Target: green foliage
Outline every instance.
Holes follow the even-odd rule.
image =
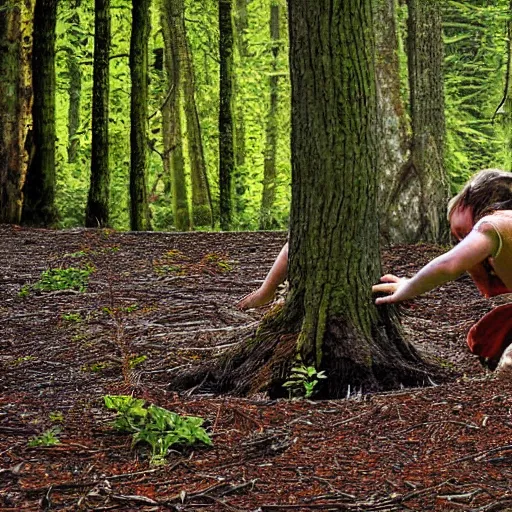
[[[42,272],[39,281],[30,287],[25,285],[19,293],[19,297],[28,295],[30,289],[41,292],[55,291],[60,290],[76,290],[80,292],[85,292],[88,285],[89,277],[94,271],[94,267],[88,266],[82,269],[73,267],[50,269]]]
[[[58,427],[52,427],[41,434],[30,439],[27,446],[32,447],[49,447],[54,446],[60,444],[60,441],[58,437],[60,430]]]
[[[49,419],[54,423],[62,423],[64,420],[64,416],[62,412],[56,411],[54,412],[50,412],[49,415]]]
[[[117,411],[117,416],[114,422],[114,426],[117,430],[133,434],[133,445],[140,443],[145,443],[149,445],[152,453],[151,462],[155,464],[165,464],[165,458],[171,446],[176,445],[190,446],[200,442],[210,446],[211,440],[202,426],[204,419],[197,417],[184,417],[163,408],[150,404],[146,409],[144,400],[136,399],[131,396],[119,396],[105,395],[104,399],[105,407]]]
[[[317,386],[320,380],[327,378],[324,371],[318,372],[315,367],[302,364],[300,366],[292,367],[289,380],[284,383],[283,387],[288,388],[290,398],[295,397],[300,397],[309,398],[313,397],[317,390]]]
[[[68,322],[80,323],[83,320],[80,314],[78,313],[69,313],[67,314],[63,314],[61,318],[65,321]]]

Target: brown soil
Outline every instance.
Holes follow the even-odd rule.
[[[494,380],[465,348],[465,332],[493,304],[480,298],[467,276],[403,307],[403,323],[414,344],[437,355],[455,374],[453,382],[424,389],[405,389],[392,393],[368,395],[353,394],[345,400],[326,401],[290,400],[269,401],[264,395],[246,399],[175,393],[165,384],[174,369],[211,357],[253,326],[265,311],[239,312],[234,306],[235,301],[260,283],[286,237],[280,233],[123,234],[106,231],[46,231],[0,226],[0,328],[0,510],[77,510],[296,511],[328,510],[347,511],[493,511],[512,510],[512,402],[509,383]],[[112,414],[103,407],[102,395],[132,392],[138,397],[185,415],[203,416],[214,446],[172,451],[165,466],[150,466],[146,450],[132,447],[130,437],[112,431]],[[96,268],[86,293],[60,291],[19,294],[23,285],[36,283],[44,269],[84,265],[87,261]],[[441,251],[437,247],[420,245],[396,248],[384,254],[385,268],[406,276]],[[60,445],[30,448],[26,441],[59,424]],[[130,370],[127,363],[139,356],[148,357]],[[227,258],[234,269],[221,268]]]

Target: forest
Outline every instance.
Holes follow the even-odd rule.
[[[512,2],[501,0],[203,0],[0,0],[0,510],[197,510],[243,512],[298,511],[512,511],[511,425],[510,266],[509,214],[512,155]],[[271,294],[260,303],[249,302],[271,280]]]

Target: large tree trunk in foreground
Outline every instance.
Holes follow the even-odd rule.
[[[297,353],[306,364],[327,371],[324,396],[337,397],[346,396],[348,389],[367,391],[422,384],[427,381],[427,368],[413,348],[403,340],[392,309],[375,307],[370,287],[380,276],[377,195],[377,151],[376,100],[371,0],[341,0],[333,1],[289,0],[290,46],[290,63],[292,90],[292,196],[289,268],[290,290],[285,307],[263,323],[254,338],[224,359],[220,371],[209,369],[213,389],[249,392],[267,387],[273,395],[282,394],[282,387]]]
[[[109,152],[109,60],[111,41],[111,29],[110,0],[95,0],[95,19],[93,96],[92,117],[92,145],[90,185],[86,210],[85,223],[86,227],[104,227],[109,225],[109,205],[110,185]]]
[[[22,213],[22,223],[27,225],[40,226],[50,226],[56,222],[57,216],[55,201],[55,185],[56,181],[55,162],[55,143],[56,139],[55,108],[56,79],[55,72],[55,50],[57,7],[57,0],[37,0],[35,5],[32,62],[34,102],[32,111],[33,117],[33,133],[34,153],[28,168],[27,175],[23,190],[24,198]]]
[[[22,200],[22,184],[27,171],[28,155],[25,149],[25,142],[30,122],[30,114],[32,95],[31,90],[30,55],[32,48],[31,30],[28,30],[33,18],[31,2],[0,0],[0,74],[2,78],[0,85],[0,223],[20,223]]]

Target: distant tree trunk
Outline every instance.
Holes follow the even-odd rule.
[[[233,41],[232,0],[219,0],[219,23],[220,87],[219,94],[220,98],[219,113],[219,180],[220,198],[219,202],[220,214],[220,226],[222,230],[230,230],[233,217],[233,190],[234,158],[234,133],[233,110]]]
[[[55,70],[55,50],[57,7],[57,0],[36,0],[34,15],[33,48],[32,59],[33,85],[34,100],[32,113],[33,117],[33,129],[34,153],[29,166],[23,190],[24,194],[24,202],[22,212],[22,223],[27,225],[42,226],[49,226],[55,223],[57,219],[57,213],[55,205],[55,184],[56,180],[55,163],[55,145],[56,137],[55,114],[55,85],[56,81]]]
[[[31,25],[33,21],[32,2],[0,0],[0,74],[2,78],[0,85],[0,223],[19,223],[21,218],[22,198],[22,186],[27,170],[28,159],[25,144],[30,121],[32,93],[31,88],[31,69],[29,56],[32,50]]]
[[[380,232],[387,243],[411,242],[416,239],[419,222],[419,213],[415,197],[418,193],[419,185],[407,171],[410,153],[410,128],[404,103],[401,93],[401,84],[399,54],[399,41],[395,8],[395,0],[377,0],[375,4],[376,52],[376,67],[378,91],[379,125],[379,148],[380,194],[379,209],[381,213],[381,221]]]
[[[191,227],[191,222],[186,182],[182,140],[181,113],[180,109],[181,99],[181,72],[179,50],[177,42],[176,31],[172,29],[173,25],[173,12],[175,7],[172,0],[164,0],[161,5],[161,21],[164,43],[164,62],[170,96],[162,112],[164,147],[164,166],[166,173],[170,173],[174,223],[178,231],[189,231]]]
[[[130,134],[131,156],[130,183],[130,221],[131,229],[135,231],[150,230],[151,228],[146,179],[147,167],[148,80],[148,44],[150,29],[150,10],[151,0],[132,0],[132,30],[130,48],[131,96],[131,129]]]
[[[277,60],[279,53],[280,28],[279,24],[280,10],[278,4],[272,4],[270,18],[270,32],[272,44],[272,53],[273,57],[271,74],[269,79],[270,87],[270,104],[267,121],[266,134],[266,140],[264,160],[264,167],[263,188],[260,215],[260,223],[259,228],[263,230],[272,229],[275,225],[272,211],[276,196],[276,164],[278,133],[278,89]]]
[[[78,145],[77,133],[80,125],[80,113],[81,101],[82,79],[81,68],[77,56],[77,48],[68,50],[67,59],[67,63],[69,78],[68,92],[69,96],[68,121],[68,163],[74,163],[76,160]],[[80,41],[81,37],[78,31],[80,28],[80,21],[79,10],[82,0],[76,0],[70,3],[70,7],[75,11],[70,20],[72,24],[71,30],[76,41]]]
[[[416,197],[418,223],[415,239],[436,242],[446,242],[448,238],[448,227],[446,219],[446,204],[449,197],[449,183],[444,164],[445,125],[444,110],[444,98],[442,68],[443,60],[443,48],[440,3],[436,0],[408,0],[408,59],[412,132],[411,160],[409,165],[403,170],[402,184],[412,183],[417,190]]]
[[[241,92],[240,81],[236,70],[234,74],[235,103],[234,101],[235,119],[235,165],[234,182],[235,204],[235,210],[237,214],[241,214],[244,207],[244,202],[242,198],[247,188],[245,176],[243,174],[242,168],[245,164],[246,149],[245,138],[245,118],[244,105],[245,103],[241,97]],[[248,27],[247,0],[236,0],[236,9],[234,18],[235,22],[235,39],[238,52],[239,61],[238,66],[242,67],[248,52],[248,45],[246,33]]]
[[[195,78],[193,64],[185,27],[183,0],[175,0],[179,8],[179,15],[173,28],[176,32],[178,38],[183,91],[184,95],[184,107],[187,131],[188,152],[190,163],[190,171],[192,194],[192,217],[194,226],[199,227],[212,226],[213,220],[212,204],[209,184],[206,169],[206,165],[201,134],[201,129],[195,97]]]
[[[111,31],[110,0],[95,0],[95,27],[92,118],[92,145],[90,185],[86,213],[85,226],[90,227],[103,227],[109,225],[109,205],[110,183],[109,156],[109,138],[108,134],[109,116],[109,61],[111,41]]]

